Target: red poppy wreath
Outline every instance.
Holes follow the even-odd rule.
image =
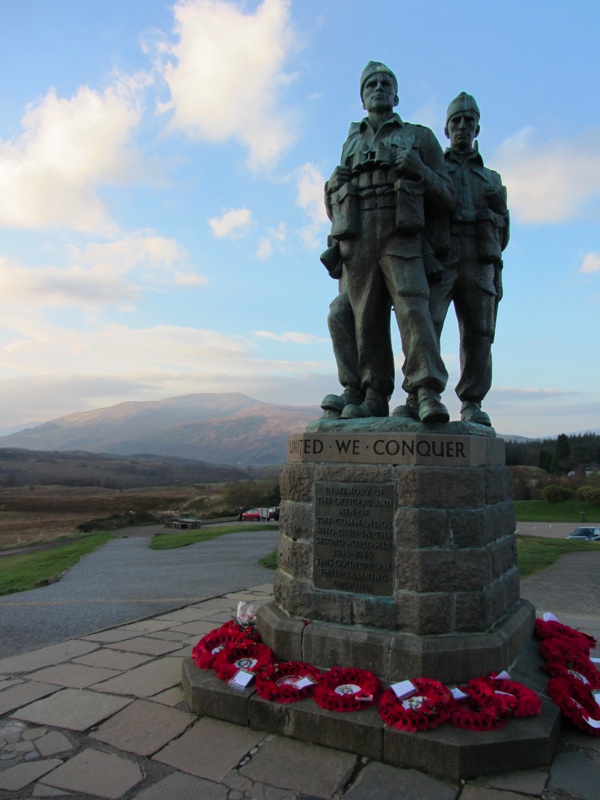
[[[583,684],[579,680],[570,677],[554,677],[550,679],[547,688],[548,694],[560,709],[563,715],[568,718],[580,729],[593,736],[600,736],[600,707],[593,690]]]
[[[203,669],[207,669],[211,668],[216,657],[222,650],[236,644],[251,643],[251,641],[238,626],[225,623],[224,625],[210,632],[200,639],[194,647],[192,651],[192,657],[199,668]]]
[[[478,679],[478,685],[488,684],[496,694],[506,698],[507,712],[516,717],[521,717],[535,715],[541,713],[541,700],[537,693],[532,689],[520,683],[507,678],[499,678],[492,672],[489,677]]]
[[[563,624],[555,620],[550,620],[546,621],[539,618],[535,619],[535,632],[538,637],[543,640],[550,638],[554,639],[559,638],[569,643],[571,647],[576,648],[585,655],[589,656],[591,650],[597,643],[594,637],[590,635]]]
[[[508,716],[517,703],[516,698],[511,695],[497,693],[486,678],[475,678],[470,681],[466,687],[459,687],[468,697],[462,702],[457,704],[451,716],[450,721],[455,727],[475,731],[484,731],[498,729],[504,725]]]
[[[571,676],[590,688],[600,689],[600,674],[591,660],[575,647],[570,646],[565,640],[553,639],[546,639],[540,643],[540,651],[546,663],[546,668],[553,677],[566,677]]]
[[[267,647],[259,643],[236,643],[222,650],[214,659],[213,668],[220,679],[226,681],[231,680],[240,669],[256,674],[268,665],[274,658],[272,651]]]
[[[334,667],[322,676],[314,694],[315,702],[322,708],[333,711],[340,712],[358,711],[372,704],[376,699],[380,689],[380,682],[378,678],[367,670]]]
[[[454,705],[454,700],[449,689],[436,680],[425,678],[415,678],[410,681],[416,689],[415,694],[400,699],[391,687],[383,693],[379,706],[379,714],[384,723],[389,726],[397,729],[411,732],[436,728],[450,718]]]
[[[264,699],[284,704],[296,702],[311,694],[318,683],[321,672],[315,667],[307,663],[289,661],[267,664],[256,678],[256,691]]]

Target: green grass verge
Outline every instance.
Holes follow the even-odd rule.
[[[571,540],[524,536],[516,536],[517,546],[517,564],[521,579],[528,577],[552,565],[558,558],[566,553],[575,552],[593,552],[600,553],[600,544],[592,542],[579,542]]]
[[[543,500],[522,500],[514,501],[517,521],[530,522],[572,522],[576,525],[600,521],[600,506],[587,504],[575,499],[572,499],[557,503],[549,503]]]
[[[0,595],[32,589],[48,584],[55,580],[67,569],[75,564],[85,555],[89,554],[112,538],[112,534],[104,532],[84,537],[49,549],[25,554],[17,554],[0,558]]]
[[[273,551],[273,552],[264,557],[257,562],[262,566],[268,569],[275,570],[277,567],[277,551]]]
[[[150,548],[156,550],[161,550],[172,549],[186,546],[200,542],[208,541],[222,535],[233,533],[246,532],[249,530],[261,530],[260,526],[250,528],[246,525],[217,526],[208,526],[199,530],[189,530],[178,533],[163,533],[155,534],[150,544]],[[270,526],[264,530],[277,530],[274,526]]]

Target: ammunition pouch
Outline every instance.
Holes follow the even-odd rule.
[[[422,182],[400,178],[395,181],[394,186],[396,201],[396,211],[395,220],[396,230],[403,233],[417,233],[422,231],[425,226],[424,202],[425,190]]]
[[[353,238],[357,235],[358,229],[358,217],[357,188],[349,182],[344,184],[341,188],[331,194],[330,197],[332,212],[332,227],[329,235],[334,239],[339,240]]]

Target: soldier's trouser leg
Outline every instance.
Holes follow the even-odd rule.
[[[386,399],[390,397],[394,388],[394,373],[390,331],[391,300],[375,256],[377,242],[367,235],[348,242],[341,242],[341,248],[344,265],[344,282],[354,317],[357,360],[357,370],[363,392],[371,389]]]
[[[355,326],[354,317],[347,292],[344,288],[330,304],[327,322],[337,366],[339,382],[343,387],[350,386],[360,389],[360,380],[358,374],[358,354],[356,344]]]
[[[456,388],[456,393],[462,402],[470,402],[481,403],[491,388],[492,378],[492,358],[491,354],[492,338],[478,333],[461,330],[460,343],[460,354],[461,376]]]
[[[396,256],[386,255],[381,260],[382,265],[390,291],[400,334],[405,361],[403,366],[404,378],[403,385],[409,393],[417,393],[419,389],[430,389],[439,395],[443,392],[447,382],[448,375],[440,354],[438,339],[429,310],[429,290],[422,259],[418,258],[402,259]]]

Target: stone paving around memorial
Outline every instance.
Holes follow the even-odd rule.
[[[272,599],[270,584],[200,602],[174,611],[37,650],[0,660],[0,798],[114,798],[148,800],[419,800],[520,800],[537,797],[546,800],[600,800],[600,741],[566,725],[554,761],[548,768],[482,778],[454,785],[413,770],[400,769],[342,752],[204,717],[198,718],[188,712],[181,690],[181,661],[200,637],[233,616],[239,600],[260,604]],[[588,616],[586,630],[598,635],[600,622]],[[577,627],[576,617],[562,620]]]

